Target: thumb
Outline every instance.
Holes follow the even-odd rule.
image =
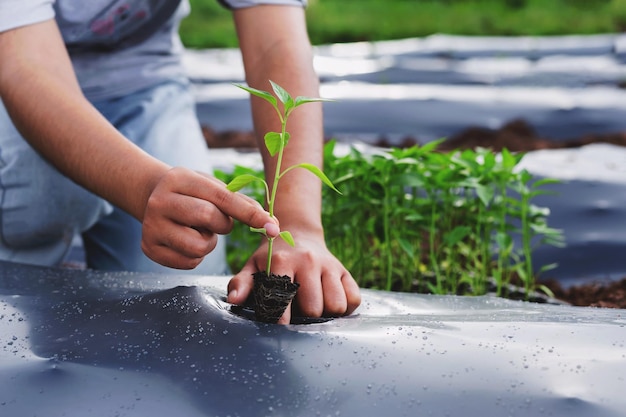
[[[264,225],[264,229],[266,230],[267,237],[274,238],[278,236],[280,232],[280,229],[278,225],[274,222],[269,222]]]
[[[259,202],[244,194],[237,192],[226,191],[228,196],[222,200],[222,204],[219,204],[220,208],[224,213],[237,220],[251,227],[258,228],[265,228],[269,237],[276,237],[280,232],[277,219],[271,216],[263,207]]]
[[[227,302],[233,304],[240,305],[244,304],[252,290],[254,285],[253,278],[253,273],[256,272],[256,268],[253,263],[249,260],[239,273],[237,274],[229,281],[227,289]]]

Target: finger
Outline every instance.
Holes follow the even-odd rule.
[[[320,271],[312,267],[310,268],[303,268],[308,272],[305,274],[301,272],[294,278],[301,284],[296,295],[296,300],[298,308],[303,315],[309,317],[321,317],[324,311],[324,300],[322,292],[322,284],[320,278]]]
[[[261,228],[268,223],[277,225],[277,221],[269,215],[257,201],[241,193],[229,191],[224,183],[212,177],[207,177],[212,183],[211,189],[202,192],[201,197],[216,205],[223,213],[252,227]]]
[[[277,224],[273,223],[265,223],[264,228],[268,237],[273,238],[278,237],[279,233],[280,233],[280,229]]]
[[[341,282],[343,286],[346,297],[347,302],[347,306],[346,310],[344,314],[349,315],[353,313],[360,305],[362,300],[361,295],[360,289],[358,285],[350,273],[346,272],[342,277]]]
[[[190,227],[186,227],[173,223],[167,222],[153,223],[149,222],[144,224],[142,231],[142,245],[148,253],[153,253],[161,247],[168,248],[181,256],[191,258],[200,258],[211,252],[217,246],[217,235],[207,230]]]
[[[149,247],[145,247],[142,242],[142,251],[152,260],[162,265],[172,268],[186,270],[192,269],[198,266],[204,258],[204,256],[196,257],[185,256],[169,247],[160,245],[157,245]]]
[[[220,234],[228,234],[232,229],[233,223],[232,219],[221,211],[213,204],[204,200],[197,198],[178,194],[174,194],[168,201],[168,206],[165,212],[172,221],[184,226],[189,226],[198,230],[205,229],[212,232]]]
[[[230,194],[223,197],[225,198],[220,198],[216,195],[214,204],[223,212],[229,216],[253,228],[262,228],[272,224],[278,226],[276,220],[256,202],[254,203],[249,202],[241,197],[240,193],[232,193],[229,191],[225,191]]]
[[[325,273],[321,279],[324,303],[323,316],[341,316],[347,311],[347,301],[341,275]]]
[[[241,193],[238,194],[242,196],[242,197],[248,200],[251,204],[261,208],[263,208],[261,204],[255,199],[245,194]]]
[[[175,185],[175,191],[180,194],[191,196],[210,202],[225,214],[242,222],[252,227],[259,228],[263,227],[267,223],[278,223],[261,206],[260,204],[253,199],[241,193],[228,191],[225,183],[213,177],[206,174],[187,170],[183,168],[173,168],[169,173],[168,180]]]
[[[242,270],[230,280],[227,287],[227,302],[233,304],[237,304],[239,305],[244,304],[248,297],[252,291],[254,283],[252,274],[258,270],[251,260],[241,269]]]

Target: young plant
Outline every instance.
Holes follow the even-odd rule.
[[[329,141],[324,150],[326,172],[343,191],[340,199],[335,192],[325,189],[323,194],[322,219],[329,249],[353,273],[362,287],[443,294],[467,294],[480,295],[492,290],[503,296],[518,296],[511,293],[519,283],[528,298],[536,288],[547,293],[547,288],[537,286],[536,277],[554,265],[543,266],[537,271],[531,255],[537,245],[563,246],[562,231],[547,226],[549,210],[532,205],[533,198],[548,191],[543,188],[555,181],[550,179],[534,179],[527,171],[517,169],[524,154],[514,154],[506,150],[496,153],[487,149],[468,150],[443,153],[437,151],[438,141],[403,149],[381,149],[352,146],[347,154],[338,157],[334,151],[335,142]],[[224,178],[225,183],[233,178],[235,174]],[[255,183],[257,194],[263,189]],[[244,262],[232,266],[235,270]]]
[[[524,155],[505,151],[498,154],[486,149],[471,150],[442,153],[436,150],[437,143],[431,142],[425,145],[401,149],[360,151],[354,146],[346,156],[335,157],[332,152],[325,152],[327,172],[342,189],[342,200],[337,199],[335,193],[325,193],[322,216],[329,249],[357,276],[362,287],[446,294],[483,294],[495,288],[499,295],[507,296],[513,280],[519,278],[527,295],[536,288],[536,273],[531,257],[535,244],[559,245],[561,232],[547,226],[548,211],[531,205],[532,199],[543,192],[543,186],[552,183],[549,179],[536,181],[516,167]]]
[[[282,87],[270,80],[271,85],[275,96],[268,92],[237,84],[236,86],[268,102],[276,111],[280,124],[280,132],[269,132],[265,134],[264,139],[265,145],[271,157],[276,157],[276,167],[271,188],[263,178],[248,173],[237,176],[226,186],[231,191],[239,191],[255,180],[262,183],[265,189],[267,207],[270,215],[274,217],[274,207],[278,188],[280,180],[290,171],[297,168],[302,168],[308,170],[316,176],[325,184],[337,192],[339,192],[325,174],[315,165],[304,162],[284,168],[282,166],[284,151],[290,139],[290,135],[287,131],[287,122],[289,117],[296,108],[306,103],[330,101],[326,99],[299,96],[294,98]],[[274,237],[269,236],[264,228],[250,228],[251,231],[264,235],[268,240],[268,248],[266,270],[267,276],[271,276],[271,265]],[[286,243],[294,248],[295,244],[293,237],[289,231],[281,231],[279,235]]]

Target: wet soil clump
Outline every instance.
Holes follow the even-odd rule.
[[[296,294],[299,284],[291,281],[290,277],[286,275],[279,275],[272,273],[268,276],[267,271],[260,271],[253,274],[254,279],[253,296],[253,306],[256,320],[266,323],[277,323]]]

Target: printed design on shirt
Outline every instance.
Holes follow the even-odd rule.
[[[90,28],[94,36],[100,37],[113,35],[115,32],[115,28],[124,25],[128,25],[135,26],[150,17],[150,10],[143,4],[133,10],[132,5],[127,2],[124,2],[111,11],[107,15],[94,19],[91,23]]]
[[[55,6],[57,14],[56,18],[62,31],[64,39],[70,50],[111,50],[124,48],[141,42],[163,27],[166,22],[170,19],[180,4],[181,0],[96,0],[85,6],[94,10],[85,17],[77,18],[70,8],[64,8],[63,0],[58,0]]]
[[[261,0],[217,0],[220,4],[226,8],[230,9],[234,9],[238,7],[253,6],[259,4],[269,4]],[[298,3],[303,6],[307,6],[307,0],[289,0],[284,4],[293,3]],[[283,3],[277,2],[281,5]]]

